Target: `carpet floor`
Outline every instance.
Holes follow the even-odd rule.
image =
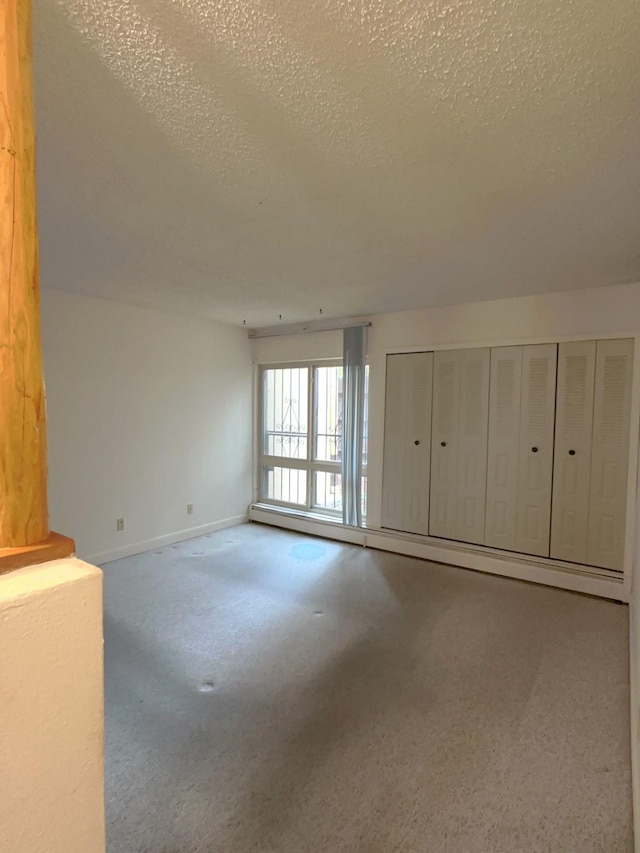
[[[575,594],[248,524],[105,565],[106,784],[108,853],[489,853],[631,853],[632,843],[629,728],[628,608]]]

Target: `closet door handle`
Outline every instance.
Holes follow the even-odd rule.
[[[446,446],[446,442],[444,441],[441,442],[441,447],[445,447]]]
[[[537,453],[538,451],[538,447],[535,446],[531,448],[531,449],[533,453]]]
[[[415,440],[414,443],[416,446],[420,445],[420,441],[419,440]]]
[[[573,449],[570,449],[569,451],[569,455],[574,456],[576,453],[577,452]]]

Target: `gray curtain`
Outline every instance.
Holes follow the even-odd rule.
[[[361,471],[362,467],[365,363],[366,347],[366,326],[344,328],[343,359],[343,426],[342,449],[342,479],[343,523],[354,526],[362,526],[361,493]]]

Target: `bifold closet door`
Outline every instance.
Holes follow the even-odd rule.
[[[548,557],[550,545],[551,499],[553,464],[557,352],[557,344],[522,346],[522,379],[518,468],[518,482],[516,536],[516,551],[526,554]]]
[[[492,547],[515,551],[517,540],[518,473],[520,422],[522,366],[522,346],[493,348],[491,352],[487,486],[485,544]]]
[[[486,482],[490,359],[490,348],[463,350],[461,354],[460,371],[460,402],[458,432],[458,452],[456,498],[456,540],[484,545],[485,535]]]
[[[558,376],[553,487],[553,509],[550,556],[556,558],[579,563],[587,563],[587,537],[589,518],[589,508],[596,345],[595,340],[560,343],[558,353]]]
[[[430,512],[429,533],[434,536],[456,539],[456,512],[458,448],[458,427],[460,403],[460,370],[463,351],[436,351],[434,356],[432,433]]]
[[[633,341],[628,339],[598,341],[596,345],[596,357],[591,467],[587,548],[587,564],[617,570],[623,569],[627,487],[633,351]]]
[[[431,437],[431,411],[433,368],[433,353],[390,354],[387,358],[385,426],[383,480],[382,526],[396,530],[426,535],[428,531]]]
[[[439,352],[434,353],[434,385],[433,394],[431,500],[429,532],[435,536],[483,545],[485,520],[488,409],[490,350],[485,348]]]

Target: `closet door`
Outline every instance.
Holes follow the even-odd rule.
[[[413,533],[427,534],[429,521],[429,498],[433,353],[411,353],[387,356],[385,427],[382,526]]]
[[[388,355],[386,365],[385,427],[384,438],[383,479],[383,494],[381,523],[383,527],[399,530],[403,530],[404,514],[404,491],[406,486],[404,479],[406,440],[406,418],[405,409],[407,394],[406,355]]]
[[[491,352],[487,484],[485,538],[485,544],[497,548],[516,550],[519,445],[521,396],[522,346],[493,348]]]
[[[460,403],[460,370],[463,351],[439,351],[434,353],[431,473],[430,510],[429,533],[433,536],[455,539],[457,507],[456,495],[458,451],[458,427]]]
[[[522,553],[549,557],[551,500],[556,379],[557,344],[522,346],[522,387],[519,450],[518,455],[518,489],[516,539],[516,550]]]
[[[486,348],[460,351],[460,399],[458,424],[456,494],[456,519],[455,538],[461,541],[484,545],[486,492],[488,414],[490,359],[490,350]]]
[[[558,353],[558,378],[552,508],[551,557],[579,563],[587,563],[587,536],[589,512],[590,477],[596,346],[596,341],[560,343]]]
[[[598,341],[596,347],[596,361],[589,512],[587,548],[587,564],[617,570],[623,569],[627,487],[633,341],[629,339]]]
[[[408,437],[405,464],[407,473],[404,511],[405,531],[427,535],[429,524],[430,471],[431,445],[431,416],[433,381],[433,352],[412,354],[409,360],[408,375]]]

